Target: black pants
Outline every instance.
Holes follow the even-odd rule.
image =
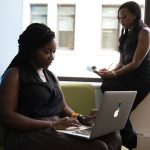
[[[47,128],[48,129],[44,129],[32,130],[24,132],[20,132],[8,130],[6,134],[4,145],[4,150],[59,150],[63,149],[68,150],[84,150],[82,149],[91,150],[120,150],[122,145],[121,140],[120,133],[118,132],[108,134],[95,139],[90,140],[79,138],[74,136],[70,136],[62,133],[60,133],[54,130]]]
[[[146,88],[143,83],[142,81],[141,85],[138,81],[131,80],[131,78],[127,76],[123,76],[125,77],[121,77],[113,79],[103,80],[101,87],[102,92],[104,93],[106,91],[129,91],[136,90],[137,92],[137,94],[134,102],[133,105],[131,112],[136,109],[137,106],[144,98],[149,92],[149,88]],[[121,129],[122,144],[126,147],[130,149],[135,148],[136,148],[137,144],[137,136],[134,130],[133,129],[132,125],[129,119],[128,117],[128,119],[124,129],[122,131]]]

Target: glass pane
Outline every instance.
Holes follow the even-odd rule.
[[[118,31],[119,33],[118,26],[119,28],[118,24],[118,20],[117,15],[118,7],[113,7],[103,6],[102,11],[102,48],[113,49],[117,49],[117,45]]]
[[[70,49],[73,49],[74,47],[74,32],[68,31],[60,31],[59,34],[59,46],[62,47],[66,47]]]
[[[115,49],[116,51],[117,47],[117,34],[118,30],[104,30],[103,28],[102,35],[102,47],[104,48],[108,48]]]
[[[74,48],[74,33],[75,11],[75,6],[65,6],[59,5],[58,8],[58,27],[59,39],[58,44],[59,42],[59,47],[63,48],[72,49]]]
[[[75,13],[75,7],[73,6],[63,6],[59,5],[58,8],[58,13],[59,17],[61,15],[66,15],[67,16],[76,14]]]
[[[118,27],[118,19],[108,18],[103,18],[102,27],[104,29],[117,29]]]
[[[72,17],[59,17],[59,31],[73,31],[74,29],[74,18]]]
[[[31,24],[32,23],[42,23],[47,24],[47,16],[32,16]]]
[[[102,17],[117,17],[117,13],[118,9],[117,7],[107,7],[103,6],[102,11]]]
[[[31,5],[31,23],[42,23],[47,24],[47,5]]]
[[[47,6],[45,5],[46,6],[42,5],[31,5],[31,11],[32,15],[46,15],[47,13]]]

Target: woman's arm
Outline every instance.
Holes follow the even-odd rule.
[[[55,79],[56,81],[56,83],[60,90],[63,96],[62,102],[63,100],[62,109],[62,117],[71,117],[71,115],[74,111],[72,109],[67,103],[66,101],[62,90],[58,79],[56,75],[55,74],[51,72],[51,73]]]
[[[72,113],[74,112],[72,109],[67,103],[63,94],[63,107],[62,107],[62,115],[64,118],[65,116],[71,117]],[[64,93],[62,92],[62,89],[61,92],[62,92],[62,94]],[[60,88],[61,89],[61,88]]]
[[[120,69],[116,71],[116,76],[119,76],[127,73],[134,70],[135,69],[140,66],[142,62],[149,50],[150,46],[150,32],[149,28],[143,28],[140,32],[139,34],[137,48],[136,48],[134,56],[132,62],[126,65]]]
[[[94,72],[102,78],[114,78],[114,74],[111,72],[113,72],[123,67],[122,55],[120,53],[120,58],[118,63],[114,69],[110,71],[109,70],[105,68],[101,69],[98,71],[95,70]]]
[[[5,74],[1,82],[0,89],[0,119],[1,123],[2,123],[9,128],[11,128],[17,130],[29,130],[33,129],[44,128],[53,127],[53,122],[40,120],[33,119],[18,113],[18,104],[19,86],[19,73],[17,68],[10,68]]]
[[[150,29],[147,27],[146,27],[142,29],[139,34],[138,38],[138,42],[135,52],[132,62],[131,62],[128,64],[123,66],[122,59],[122,55],[120,55],[120,60],[117,66],[112,71],[104,70],[100,70],[98,73],[96,70],[95,74],[96,73],[103,78],[112,78],[120,76],[128,73],[129,72],[134,70],[141,65],[142,62],[149,50],[150,46]]]

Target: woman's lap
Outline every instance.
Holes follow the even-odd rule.
[[[71,136],[66,135],[61,133],[56,132],[49,129],[43,129],[39,130],[36,130],[28,132],[9,132],[9,133],[6,140],[7,141],[5,144],[5,150],[14,150],[18,149],[25,150],[29,150],[33,149],[40,150],[48,150],[52,149],[59,150],[63,148],[67,150],[83,150],[84,148],[87,150],[92,150],[90,149],[99,150],[119,150],[121,146],[121,141],[120,134],[118,133],[113,133],[109,135],[104,136],[97,139],[91,140],[86,140]]]
[[[134,102],[132,110],[134,110],[137,106],[144,98],[148,93],[149,93],[150,89],[149,85],[145,83],[140,80],[133,78],[135,77],[129,76],[125,76],[121,77],[112,79],[104,80],[103,81],[101,87],[102,92],[104,93],[106,91],[130,91],[134,90],[137,91],[137,95]]]
[[[109,91],[130,91],[134,90],[137,91],[137,94],[135,99],[133,105],[131,112],[133,111],[149,92],[150,91],[149,84],[145,82],[135,78],[131,76],[125,76],[121,77],[112,79],[104,80],[101,87],[102,92]],[[133,129],[130,121],[128,118],[128,120],[125,127],[121,132],[122,139],[125,144],[126,147],[126,144],[128,148],[131,147],[131,148],[136,147],[136,134]],[[130,143],[129,139],[130,137],[134,137],[134,142],[133,139]]]

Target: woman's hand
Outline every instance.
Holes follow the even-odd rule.
[[[77,116],[77,119],[80,120],[78,121],[84,125],[91,126],[95,120],[97,111],[99,110],[97,109],[92,109],[88,116],[80,115]]]
[[[93,123],[95,119],[95,116],[89,116],[79,115],[77,118],[81,124],[82,123],[84,125],[91,126]]]
[[[56,129],[60,129],[61,130],[65,129],[69,127],[77,127],[81,126],[80,122],[75,118],[67,117],[65,117],[61,119],[53,122],[53,127]]]
[[[105,68],[103,69],[98,70],[100,71],[93,71],[102,78],[104,79],[113,78],[114,78],[114,76],[111,71],[110,71]]]
[[[96,115],[98,111],[98,109],[92,109],[90,113],[89,112],[89,116],[96,116]]]

